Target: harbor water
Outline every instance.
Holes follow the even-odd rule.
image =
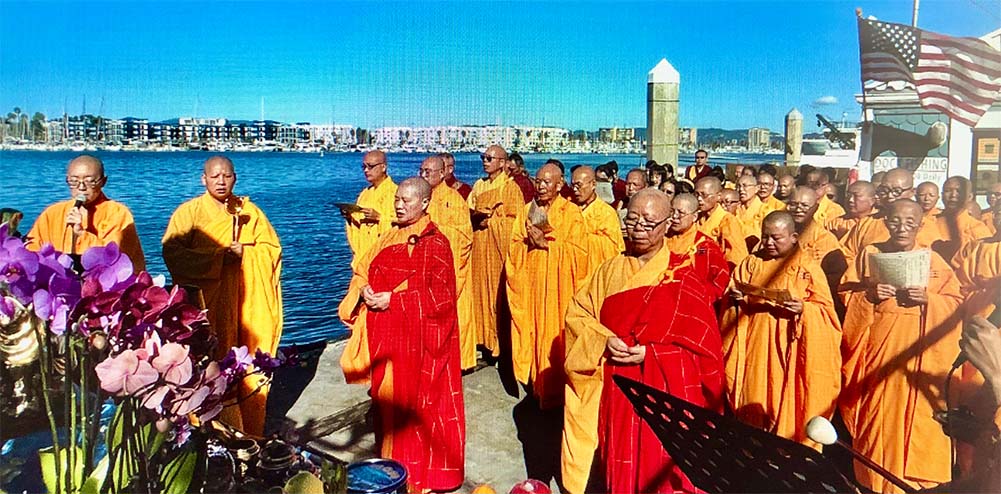
[[[249,197],[266,213],[277,232],[283,245],[283,287],[285,323],[281,345],[304,344],[336,339],[345,336],[345,328],[337,318],[337,306],[344,294],[351,276],[350,266],[351,254],[345,238],[344,223],[333,203],[354,201],[361,189],[367,185],[361,172],[361,153],[306,154],[302,153],[227,153],[235,164],[238,176],[235,193]],[[204,192],[200,179],[202,163],[213,153],[200,152],[96,152],[104,162],[109,181],[104,190],[109,197],[127,205],[133,212],[150,273],[169,275],[162,261],[160,242],[171,214],[180,204]],[[66,165],[76,152],[2,151],[0,155],[0,173],[3,183],[0,206],[20,209],[25,215],[19,230],[26,233],[44,208],[50,203],[70,198],[64,181]],[[524,154],[527,168],[533,172],[548,158],[558,158],[569,167],[576,164],[598,165],[613,159],[618,162],[621,177],[631,168],[640,166],[646,161],[643,155],[576,154],[572,155]],[[396,182],[415,174],[426,154],[389,154],[389,172]],[[478,154],[457,154],[456,176],[470,184],[483,174]],[[749,163],[769,161],[774,157],[759,155],[741,155],[727,158]],[[680,157],[682,165],[693,163],[691,154]]]

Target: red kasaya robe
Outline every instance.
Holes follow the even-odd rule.
[[[604,467],[608,492],[696,492],[695,488],[671,459],[651,428],[636,415],[628,399],[611,381],[612,376],[620,375],[668,392],[702,407],[722,411],[724,380],[721,339],[713,303],[723,294],[729,275],[723,255],[716,246],[696,245],[688,252],[675,253],[664,247],[641,268],[633,257],[620,256],[605,263],[594,275],[591,286],[580,292],[595,288],[608,294],[601,303],[598,318],[601,326],[631,345],[646,345],[645,361],[638,365],[619,365],[604,359],[598,428],[599,457]],[[632,272],[617,289],[610,285],[625,274],[610,271]],[[719,280],[707,283],[705,273],[715,273]]]
[[[465,423],[459,349],[454,268],[448,240],[426,216],[414,224],[390,230],[358,264],[347,295],[340,308],[340,314],[353,330],[352,339],[367,338],[367,348],[350,345],[341,361],[349,378],[344,358],[355,358],[353,364],[367,360],[370,375],[376,437],[382,456],[401,462],[408,470],[410,487],[418,491],[455,489],[463,483],[464,474]],[[367,283],[376,292],[393,292],[388,310],[368,311],[360,297],[360,291]]]

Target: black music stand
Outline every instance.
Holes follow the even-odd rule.
[[[614,376],[613,380],[626,395],[637,413],[653,430],[671,457],[696,487],[710,493],[828,493],[859,492],[821,453],[804,445],[779,437],[693,404],[662,391],[621,376]]]

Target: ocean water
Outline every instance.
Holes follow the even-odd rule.
[[[249,196],[267,214],[282,242],[284,255],[282,276],[285,318],[282,346],[311,343],[344,337],[346,330],[337,318],[337,305],[345,293],[351,274],[350,268],[351,254],[345,238],[344,223],[333,203],[354,201],[366,183],[360,169],[362,155],[358,153],[303,154],[299,153],[230,153],[238,174],[236,194]],[[213,154],[205,152],[97,152],[105,164],[109,181],[104,190],[108,196],[127,205],[133,212],[150,273],[169,275],[162,261],[160,243],[170,216],[178,205],[204,192],[200,179],[202,162]],[[49,203],[68,198],[69,193],[64,181],[66,165],[76,152],[2,151],[0,155],[0,175],[4,184],[0,190],[0,207],[11,207],[21,210],[25,216],[19,229],[26,233],[41,212]],[[643,155],[604,155],[600,154],[556,155],[529,154],[524,156],[528,170],[533,171],[552,156],[571,166],[577,164],[598,165],[614,158],[619,164],[621,174],[646,162]],[[425,154],[391,154],[388,159],[390,174],[397,183],[416,172]],[[483,174],[478,154],[457,154],[456,176],[470,184]],[[740,155],[742,162],[763,162],[766,158],[755,155]],[[679,158],[682,165],[694,163],[691,154]]]

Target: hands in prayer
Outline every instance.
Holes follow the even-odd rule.
[[[69,210],[66,216],[66,224],[72,226],[74,234],[80,235],[85,232],[88,221],[88,214],[87,209],[81,206],[79,207],[74,207]]]
[[[366,305],[370,310],[381,311],[388,309],[392,293],[390,292],[374,292],[370,285],[366,285],[362,290],[362,296]]]
[[[606,347],[612,361],[620,364],[635,365],[642,363],[644,361],[646,353],[646,348],[643,344],[630,347],[625,341],[618,337],[608,337],[606,343]]]
[[[543,230],[533,225],[530,221],[526,221],[526,226],[528,237],[529,248],[548,249],[548,241]]]

